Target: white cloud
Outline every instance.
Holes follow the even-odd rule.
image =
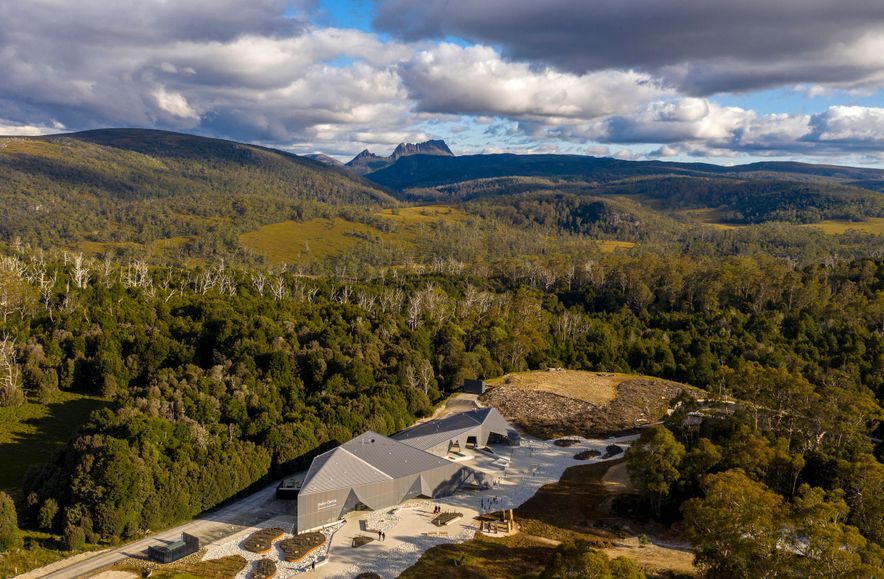
[[[812,140],[829,143],[851,143],[857,145],[867,145],[884,149],[884,108],[853,106],[832,106],[824,113],[814,116],[810,123],[812,127]]]
[[[648,75],[629,71],[606,71],[583,75],[564,73],[547,68],[533,69],[527,63],[507,62],[492,48],[484,46],[461,47],[453,44],[442,44],[431,49],[422,51],[400,66],[400,73],[409,91],[421,110],[429,112],[505,116],[516,119],[558,123],[595,118],[629,111],[642,104],[673,92],[663,88]]]
[[[201,116],[192,108],[183,95],[179,93],[166,91],[165,87],[159,86],[152,93],[160,109],[176,117],[183,119],[189,119],[198,120]]]
[[[630,6],[620,7],[612,0],[600,1],[610,28],[589,39],[587,30],[599,28],[586,6],[571,2],[572,18],[541,3],[513,0],[509,11],[494,11],[495,0],[456,5],[465,22],[478,12],[499,16],[501,39],[467,47],[431,40],[397,41],[365,31],[317,27],[306,21],[312,0],[296,1],[292,18],[286,0],[140,0],[136,10],[131,3],[82,0],[74,5],[54,0],[0,3],[0,119],[0,132],[31,135],[53,132],[53,119],[74,130],[107,126],[147,126],[193,130],[205,134],[286,147],[297,152],[321,150],[344,155],[366,147],[382,153],[397,143],[457,133],[464,142],[451,144],[456,150],[575,151],[608,155],[615,144],[650,144],[662,157],[680,153],[836,155],[839,151],[876,159],[883,147],[882,108],[835,106],[817,114],[761,114],[741,108],[723,106],[711,98],[688,96],[714,86],[755,86],[768,80],[832,99],[872,89],[883,81],[884,34],[861,23],[851,28],[860,32],[839,44],[823,33],[818,51],[812,34],[777,19],[760,31],[760,46],[727,46],[733,36],[718,13],[698,37],[673,37],[654,27],[684,29],[683,23],[639,23],[648,36],[640,46],[627,45],[639,33],[613,26],[638,3],[648,3],[652,13],[693,16],[714,10],[693,0],[665,10],[650,0],[625,0]],[[736,21],[737,34],[747,31],[745,6],[714,7]],[[604,37],[625,47],[609,54],[587,49]],[[426,14],[426,6],[443,6],[428,0],[403,7],[403,14]],[[426,24],[446,30],[453,12],[442,11]],[[855,0],[832,20],[862,13]],[[514,53],[512,38],[542,52]],[[812,78],[804,73],[815,60],[822,72]],[[779,25],[785,40],[768,33]],[[761,15],[760,0],[748,0]],[[817,13],[823,0],[812,0]],[[519,32],[519,21],[531,25]]]
[[[62,132],[66,129],[61,123],[53,122],[51,126],[39,125],[31,125],[15,123],[0,118],[0,136],[37,136]]]

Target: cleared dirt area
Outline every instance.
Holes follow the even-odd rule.
[[[669,400],[683,390],[695,391],[686,385],[651,377],[621,374],[569,371],[565,370],[511,374],[489,382],[489,391],[480,398],[483,403],[494,406],[509,420],[527,433],[546,439],[569,435],[594,436],[623,432],[658,420],[665,415]]]

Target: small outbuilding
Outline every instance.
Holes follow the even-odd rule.
[[[470,394],[483,395],[486,391],[486,384],[484,380],[470,379],[465,379],[463,383],[462,390],[463,393]]]
[[[170,563],[197,552],[200,548],[200,542],[198,537],[183,532],[181,539],[164,545],[148,546],[148,553],[151,558],[160,563]]]

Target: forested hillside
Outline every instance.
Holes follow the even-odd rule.
[[[90,256],[108,255],[159,263],[169,260],[199,262],[220,257],[239,263],[278,263],[281,255],[303,268],[320,273],[367,263],[377,266],[451,259],[462,261],[541,253],[557,246],[590,253],[597,242],[648,243],[674,250],[727,255],[746,251],[751,244],[779,256],[801,260],[823,254],[864,255],[881,245],[881,237],[853,233],[832,239],[769,222],[804,224],[835,220],[841,229],[884,217],[884,198],[880,193],[850,185],[860,178],[877,179],[877,170],[794,164],[757,164],[731,168],[705,164],[641,162],[559,155],[402,156],[388,169],[370,174],[371,179],[408,189],[390,193],[347,170],[266,148],[161,131],[112,129],[49,137],[0,139],[0,193],[6,210],[0,216],[0,239],[46,249],[61,247]],[[457,204],[454,209],[471,217],[467,222],[425,221],[411,225],[381,211],[414,201]],[[326,243],[307,232],[338,228],[348,238]],[[745,227],[739,234],[716,231],[707,224]],[[304,231],[287,237],[278,233],[300,225]],[[387,170],[405,181],[386,181]],[[431,187],[416,186],[437,181],[445,183]],[[280,223],[272,233],[263,227]],[[876,233],[874,221],[864,229]],[[703,219],[695,219],[692,212],[702,212]]]
[[[170,238],[195,247],[192,253],[236,250],[235,234],[271,222],[320,214],[329,206],[357,205],[378,207],[394,203],[392,197],[343,170],[282,152],[233,142],[158,131],[117,129],[96,131],[53,137],[0,139],[0,193],[5,209],[0,216],[0,237],[8,240],[17,237],[46,246],[86,240],[96,242],[143,243]]]
[[[368,428],[390,434],[424,413],[465,378],[547,366],[641,373],[690,383],[718,396],[725,392],[766,407],[789,388],[803,388],[807,425],[781,451],[802,458],[794,480],[844,492],[849,505],[858,508],[851,473],[873,450],[869,436],[882,416],[880,403],[884,392],[884,263],[870,259],[838,260],[799,267],[768,257],[698,258],[658,252],[600,255],[549,255],[521,265],[505,261],[476,265],[441,262],[429,268],[363,270],[361,277],[309,277],[215,264],[197,269],[95,261],[58,253],[34,253],[20,248],[3,257],[3,404],[15,406],[25,400],[50,403],[62,391],[97,395],[108,401],[47,465],[35,464],[16,490],[23,524],[93,541],[128,537],[192,517],[268,476],[284,474],[329,444]],[[745,380],[761,371],[776,372],[777,380]],[[779,436],[776,431],[759,430],[756,436]]]
[[[699,164],[624,161],[615,159],[558,155],[478,155],[462,157],[434,157],[418,155],[401,159],[392,166],[367,175],[374,182],[401,190],[400,196],[408,200],[444,202],[466,201],[525,192],[547,191],[597,196],[629,196],[653,209],[667,212],[702,208],[715,210],[722,223],[746,224],[772,222],[813,223],[829,219],[860,221],[864,219],[884,216],[884,200],[873,180],[881,177],[881,170],[859,169],[784,163],[762,163],[733,167]]]

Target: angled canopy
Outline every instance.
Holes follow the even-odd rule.
[[[493,433],[506,438],[514,431],[499,412],[493,408],[481,408],[455,414],[442,419],[429,421],[415,426],[396,434],[393,438],[410,446],[436,454],[446,454],[450,443],[466,444],[471,437],[477,445],[483,446],[487,444],[489,436]]]

